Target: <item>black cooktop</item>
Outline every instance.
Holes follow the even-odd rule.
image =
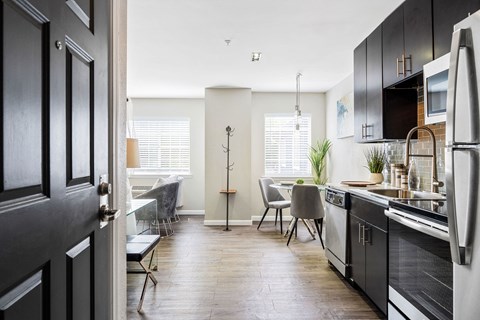
[[[389,202],[389,204],[392,208],[396,208],[401,210],[418,214],[441,222],[448,223],[447,214],[447,204],[446,200],[437,200],[401,199],[397,199]]]

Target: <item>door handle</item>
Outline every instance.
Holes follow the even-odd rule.
[[[456,141],[455,132],[456,100],[459,64],[460,48],[466,48],[466,55],[468,82],[468,92],[470,99],[469,104],[471,109],[470,126],[472,141],[468,141],[468,143],[480,143],[480,135],[478,126],[476,122],[478,118],[478,109],[477,83],[473,50],[471,30],[469,29],[459,29],[453,33],[452,40],[450,60],[448,82],[446,115],[447,119],[446,132],[446,146],[462,143]]]
[[[402,55],[403,61],[403,73],[405,77],[407,73],[408,72],[412,73],[412,56],[410,55],[408,56]],[[410,68],[408,70],[407,68],[406,61],[404,60],[409,60],[410,64]]]
[[[474,195],[478,194],[478,165],[479,167],[478,150],[474,147],[466,147],[458,147],[446,148],[445,159],[446,163],[445,167],[446,169],[445,173],[446,181],[447,199],[448,207],[447,205],[448,224],[449,230],[452,261],[460,265],[467,265],[471,263],[471,259],[472,227],[477,213],[478,201]],[[469,181],[465,183],[469,186],[467,201],[466,212],[461,213],[466,215],[462,231],[459,227],[458,220],[457,204],[455,188],[455,152],[470,152],[470,170]],[[460,244],[460,230],[464,235],[464,244]]]
[[[100,219],[103,223],[104,222],[112,221],[119,217],[120,213],[120,210],[114,209],[109,208],[108,204],[107,204],[100,206],[99,213]]]

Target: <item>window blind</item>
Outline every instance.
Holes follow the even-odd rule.
[[[300,126],[299,130],[295,130],[296,120],[294,115],[286,114],[265,114],[265,175],[269,176],[290,177],[311,176],[311,165],[308,159],[308,155],[311,142],[311,116],[308,114],[303,114],[299,120]]]
[[[134,125],[136,137],[139,142],[139,148],[141,171],[153,171],[161,173],[190,173],[190,119],[161,119],[159,120],[135,120]]]

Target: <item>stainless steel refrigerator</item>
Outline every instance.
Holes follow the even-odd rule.
[[[479,104],[480,86],[480,10],[456,25],[453,33],[451,51],[448,81],[446,133],[446,186],[448,209],[448,217],[451,253],[453,264],[454,320],[480,319],[480,208],[479,204],[480,192],[480,109]]]

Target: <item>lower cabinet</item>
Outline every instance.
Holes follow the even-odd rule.
[[[376,305],[383,313],[387,314],[388,290],[388,267],[387,263],[388,251],[388,240],[387,227],[388,221],[384,214],[384,207],[362,199],[352,196],[352,207],[350,215],[350,236],[351,268],[351,278],[365,293]]]

